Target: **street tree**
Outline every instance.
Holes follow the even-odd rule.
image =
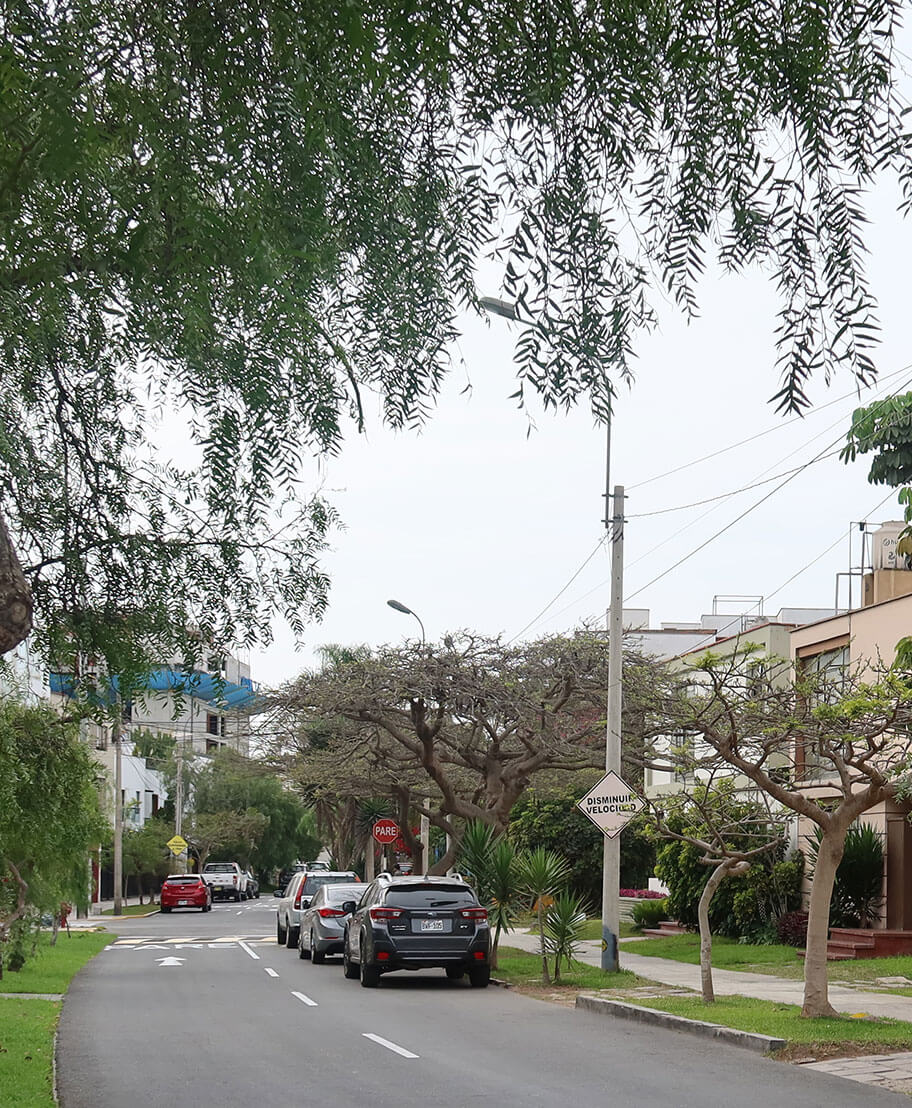
[[[710,908],[714,895],[724,880],[746,876],[754,862],[780,848],[785,841],[786,831],[783,821],[776,819],[765,794],[755,792],[752,797],[745,797],[736,787],[729,768],[718,762],[709,770],[701,766],[699,778],[686,758],[679,755],[675,762],[684,781],[678,791],[649,803],[648,815],[659,838],[686,844],[697,850],[700,864],[710,868],[698,903],[698,921],[700,940],[701,995],[704,1003],[713,1003],[715,998],[712,976],[712,931],[710,923]]]
[[[97,767],[85,745],[79,742],[76,725],[64,722],[49,706],[27,705],[13,699],[0,698],[0,976],[2,972],[4,946],[14,925],[33,909],[58,913],[62,900],[85,904],[87,892],[87,857],[90,849],[104,839],[107,828],[99,810]]]
[[[598,420],[606,418],[618,383],[631,379],[634,337],[655,322],[654,300],[668,295],[689,318],[697,312],[699,280],[710,262],[731,273],[754,267],[773,274],[781,304],[777,332],[781,408],[805,406],[807,377],[844,367],[864,382],[872,379],[875,308],[863,270],[864,191],[880,172],[896,173],[907,195],[912,172],[894,36],[900,13],[893,0],[788,6],[720,0],[711,6],[462,3],[260,0],[206,7],[87,0],[74,4],[19,5],[1,15],[4,80],[0,109],[0,327],[4,376],[0,407],[0,649],[8,650],[34,626],[50,658],[103,656],[116,674],[170,647],[189,658],[212,642],[265,637],[275,607],[297,628],[325,605],[326,578],[317,564],[333,514],[300,477],[313,455],[339,450],[346,430],[364,428],[371,406],[393,427],[414,427],[429,416],[446,374],[460,309],[478,309],[479,264],[487,262],[518,317],[516,400],[538,395],[547,409],[588,402]],[[175,457],[160,446],[166,408],[188,450]],[[115,649],[123,632],[147,654]]]
[[[451,854],[435,866],[449,867],[465,821],[477,820],[501,832],[507,831],[511,810],[537,773],[545,769],[568,771],[604,765],[606,660],[604,640],[588,634],[513,644],[464,632],[428,646],[384,647],[343,659],[330,657],[319,672],[305,674],[276,694],[272,730],[278,749],[301,760],[300,773],[306,777],[313,765],[345,782],[357,781],[369,796],[390,792],[453,837]],[[629,743],[634,743],[643,709],[644,690],[650,689],[657,669],[631,651],[625,659],[625,718]],[[311,723],[331,719],[343,720],[348,725],[325,734],[318,749],[310,747]]]
[[[245,868],[249,866],[252,853],[268,822],[267,817],[253,808],[242,812],[228,810],[190,814],[181,833],[197,855],[199,872],[203,869],[210,856],[215,853],[229,854]]]
[[[200,815],[230,811],[239,814],[259,813],[264,822],[251,848],[244,836],[234,844],[230,839],[219,845],[219,852],[230,849],[234,845],[254,870],[264,876],[287,867],[299,858],[314,856],[319,850],[320,842],[307,818],[308,810],[297,795],[285,787],[272,768],[256,758],[248,758],[228,748],[218,752],[195,772],[193,786],[193,810]]]
[[[826,955],[833,884],[849,828],[860,816],[885,800],[907,797],[912,789],[912,681],[900,670],[872,670],[866,675],[845,671],[836,682],[803,670],[792,676],[789,661],[766,658],[762,666],[746,673],[742,656],[721,657],[708,652],[681,681],[676,693],[657,703],[652,726],[662,738],[656,746],[656,764],[674,765],[668,754],[667,737],[685,735],[694,744],[704,771],[722,763],[740,784],[763,791],[773,802],[800,815],[820,829],[820,838],[810,891],[802,1014],[810,1018],[836,1014],[829,1002]]]

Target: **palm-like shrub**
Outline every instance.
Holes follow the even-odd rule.
[[[831,927],[871,927],[880,917],[883,898],[883,846],[880,834],[868,823],[850,827],[846,834],[843,855],[835,874],[829,921]],[[818,827],[814,839],[809,844],[809,852],[812,868],[816,861],[822,835]]]
[[[554,971],[553,978],[555,983],[560,982],[560,969],[562,960],[569,966],[582,939],[587,920],[587,907],[581,898],[565,891],[559,894],[547,911],[545,917],[546,934],[545,938],[546,950],[554,957]]]
[[[473,883],[480,901],[486,905],[494,930],[491,959],[492,968],[497,968],[497,952],[501,933],[515,922],[518,906],[524,891],[519,879],[518,859],[515,847],[505,836],[499,836],[487,825],[475,821],[467,826],[460,848],[460,867]]]
[[[542,976],[544,985],[550,984],[547,953],[544,928],[544,898],[556,895],[567,880],[569,873],[569,866],[566,860],[555,852],[540,847],[521,856],[519,867],[520,884],[537,908],[537,913],[542,963]]]

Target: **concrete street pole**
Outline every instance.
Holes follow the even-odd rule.
[[[423,814],[420,817],[420,830],[419,835],[422,846],[422,858],[420,871],[422,874],[427,873],[430,866],[430,826],[428,817]],[[424,804],[426,808],[430,803],[430,798],[424,798]]]
[[[621,764],[622,675],[623,554],[624,491],[622,486],[614,486],[610,524],[611,542],[611,591],[609,615],[608,697],[606,739],[606,771],[620,774]],[[620,836],[616,835],[612,838],[605,836],[603,850],[602,909],[602,938],[601,969],[615,973],[618,969],[619,898],[619,874]]]
[[[115,787],[114,824],[114,847],[113,866],[114,898],[113,914],[118,917],[123,911],[122,885],[123,881],[123,811],[122,788],[122,724],[120,700],[118,696],[115,705],[115,720],[112,734],[115,747]]]
[[[183,795],[183,738],[178,738],[176,742],[176,785],[175,808],[175,835],[182,835]],[[187,872],[189,860],[189,849],[176,858],[176,867],[179,872]]]
[[[370,883],[375,878],[375,841],[371,830],[367,834],[365,846],[365,873],[364,877],[365,883]]]

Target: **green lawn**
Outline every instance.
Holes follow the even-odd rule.
[[[139,905],[124,905],[121,916],[143,916],[151,914],[159,910],[158,905],[147,903],[141,906]],[[106,909],[100,914],[109,917],[114,915],[113,909]]]
[[[26,1108],[55,1108],[52,1084],[52,1067],[54,1035],[61,1004],[57,1002],[0,998],[0,1104]]]
[[[632,1002],[685,1017],[782,1038],[792,1043],[855,1043],[878,1044],[889,1050],[912,1049],[912,1024],[888,1019],[872,1018],[857,1019],[849,1016],[835,1019],[802,1019],[799,1007],[738,996],[721,997],[714,1004],[704,1005],[697,995],[693,997],[627,998]]]
[[[87,932],[59,933],[56,946],[49,946],[50,935],[42,931],[36,956],[28,960],[20,971],[14,972],[5,969],[0,984],[0,993],[29,993],[52,994],[64,993],[75,973],[96,954],[115,939],[116,935],[108,933]],[[0,1098],[0,1104],[8,1103]],[[0,1001],[4,1005],[8,1002]]]
[[[799,978],[803,976],[803,960],[799,958],[794,947],[783,945],[758,945],[742,944],[734,940],[714,936],[712,950],[713,967]],[[624,947],[628,952],[644,956],[664,958],[692,964],[700,964],[700,935],[689,933],[665,938],[645,939]]]
[[[586,940],[601,940],[601,919],[588,919],[584,928],[581,937]],[[529,930],[537,933],[538,925],[537,917],[532,916],[523,916],[515,925],[514,930],[520,931]],[[634,928],[632,924],[626,921],[621,921],[619,925],[620,939],[635,937],[639,934]]]
[[[765,946],[741,944],[734,940],[717,937],[713,940],[713,966],[719,968],[761,973],[798,980],[803,978],[804,962],[793,947],[780,945]],[[895,995],[912,996],[912,986],[894,988],[880,984],[875,980],[880,977],[905,977],[912,981],[912,955],[897,956],[834,962],[828,963],[828,976],[831,983],[869,984],[872,989],[885,991]],[[653,939],[646,939],[622,948],[634,954],[664,958],[699,965],[699,935],[687,934]]]
[[[596,967],[574,962],[571,967],[562,965],[560,986],[575,993],[581,989],[631,989],[645,983],[632,972],[607,973]],[[540,955],[529,953],[501,945],[498,951],[498,966],[493,975],[513,985],[534,986],[542,984],[542,968]],[[553,961],[549,959],[549,964],[553,966]]]

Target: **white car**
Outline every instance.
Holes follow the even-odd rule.
[[[324,885],[346,883],[360,883],[360,878],[352,871],[320,871],[294,873],[279,901],[277,911],[277,942],[291,949],[297,948],[302,914],[310,905],[311,900],[317,889]]]
[[[212,893],[213,900],[219,897],[233,899],[236,903],[248,897],[248,884],[246,874],[236,862],[215,862],[206,864],[203,868],[202,877],[210,886]]]

